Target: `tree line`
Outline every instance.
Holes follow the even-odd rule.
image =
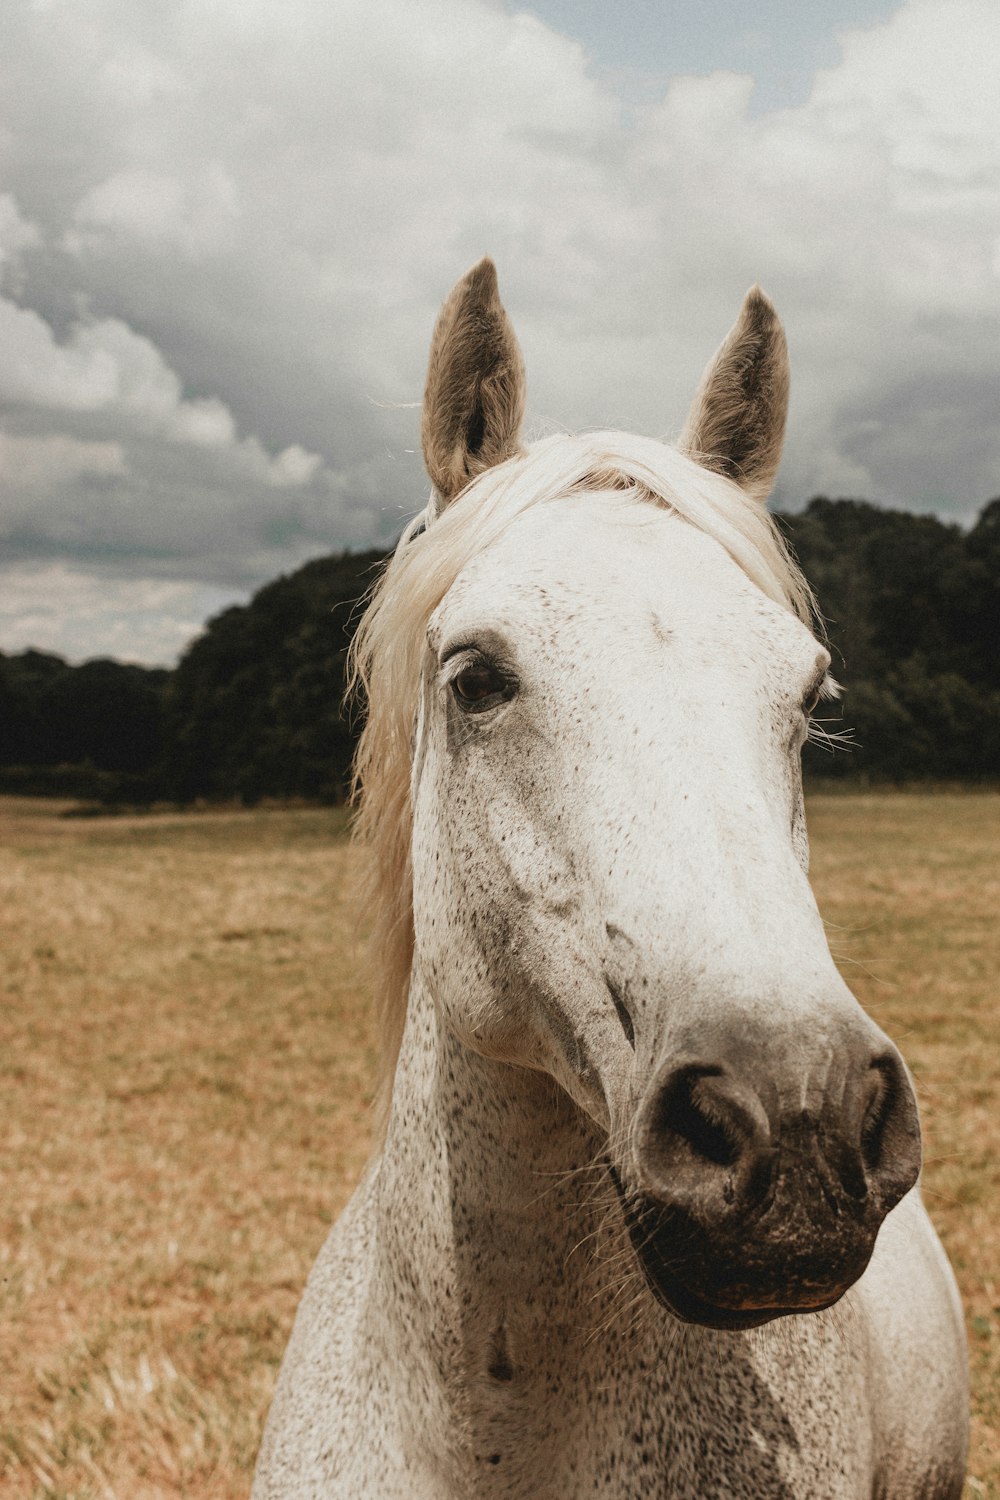
[[[247,605],[231,607],[212,620],[172,670],[144,668],[101,659],[75,666],[38,650],[0,656],[0,790],[60,794],[115,801],[293,798],[339,802],[347,793],[358,715],[342,704],[347,649],[361,612],[360,600],[375,578],[384,555],[374,551],[320,558],[262,588]],[[806,749],[806,770],[811,777],[900,782],[925,779],[1000,781],[1000,499],[991,500],[968,531],[930,516],[882,509],[864,501],[815,499],[800,513],[778,518],[819,599],[836,672],[845,689],[842,704],[819,711],[831,730],[848,731],[852,747],[831,753],[816,744]]]

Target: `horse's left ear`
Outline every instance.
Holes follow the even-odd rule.
[[[677,446],[707,468],[725,474],[754,498],[765,502],[772,489],[781,454],[788,403],[789,371],[786,337],[774,307],[758,285],[746,294],[738,320],[705,370]]]
[[[459,281],[442,307],[432,339],[422,413],[422,444],[426,467],[442,508],[474,477],[516,453],[524,406],[525,381],[521,351],[499,296],[496,269],[491,259],[485,257]]]

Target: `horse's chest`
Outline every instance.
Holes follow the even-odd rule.
[[[613,1500],[640,1500],[644,1497],[697,1500],[714,1495],[732,1500],[799,1500],[804,1493],[830,1500],[854,1500],[871,1492],[871,1433],[858,1383],[839,1370],[800,1359],[785,1362],[785,1380],[775,1378],[779,1366],[757,1360],[741,1339],[677,1332],[673,1349],[652,1353],[632,1349],[630,1361],[618,1361],[604,1349],[600,1359],[560,1352],[556,1338],[530,1369],[477,1378],[469,1388],[468,1440],[455,1475],[455,1493],[512,1500],[580,1500],[587,1495]]]

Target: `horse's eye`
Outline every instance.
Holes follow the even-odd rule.
[[[500,700],[511,696],[511,686],[509,681],[496,667],[480,660],[466,666],[450,681],[454,696],[461,707],[472,710],[485,709]]]
[[[822,697],[822,684],[820,683],[810,690],[803,701],[802,708],[806,718],[810,717],[817,707]]]

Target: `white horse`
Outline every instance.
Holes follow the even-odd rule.
[[[952,1273],[918,1196],[919,1128],[912,1088],[896,1048],[863,1013],[834,967],[809,885],[799,762],[811,708],[827,688],[828,655],[809,630],[810,595],[763,506],[779,460],[787,398],[787,357],[780,322],[757,288],[706,373],[677,448],[611,431],[520,446],[523,368],[489,261],[482,261],[452,291],[434,333],[423,419],[424,454],[436,493],[424,519],[408,528],[363,620],[355,652],[370,711],[359,754],[360,832],[372,855],[386,1078],[386,1116],[379,1150],[313,1269],[287,1350],[257,1467],[255,1500],[410,1500],[763,1497],[791,1500],[939,1500],[960,1495],[967,1454],[967,1381],[963,1325]]]

